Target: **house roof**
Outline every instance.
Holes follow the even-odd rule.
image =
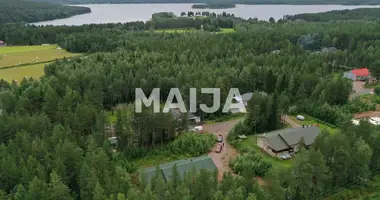
[[[0,44],[4,44],[5,42],[1,40],[0,39]]]
[[[370,73],[368,69],[369,68],[363,68],[359,69],[355,69],[351,71],[351,72],[357,76],[366,76],[370,75]]]
[[[323,52],[334,52],[338,50],[337,48],[333,47],[324,47],[320,50]]]
[[[247,93],[242,94],[244,95],[238,96],[232,97],[237,101],[249,101],[252,97],[253,93],[251,92]]]
[[[165,181],[170,181],[172,177],[173,168],[176,164],[177,170],[182,178],[188,171],[189,173],[194,167],[197,171],[201,169],[216,170],[216,166],[212,160],[212,158],[208,156],[202,156],[200,157],[187,159],[185,160],[179,160],[159,165],[159,175],[162,176]],[[157,167],[155,166],[156,167],[151,167],[143,169],[140,173],[144,173],[147,180],[148,181],[149,181],[156,175],[156,171]]]
[[[308,126],[310,127],[301,128],[303,127],[296,128],[292,128],[275,131],[268,133],[266,133],[258,137],[266,138],[271,148],[277,151],[285,150],[286,149],[290,148],[290,146],[298,144],[301,138],[303,137],[306,145],[311,145],[320,132],[319,128],[315,126]]]

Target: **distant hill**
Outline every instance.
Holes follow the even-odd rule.
[[[92,12],[90,8],[74,6],[66,6],[54,4],[40,2],[36,2],[20,0],[0,0],[0,24],[11,23],[15,23],[22,22],[27,23],[34,22],[51,20],[70,17],[74,15],[88,13]]]
[[[317,4],[336,4],[353,5],[357,5],[380,4],[380,0],[231,0],[230,3],[237,4],[290,4],[301,5],[306,4],[304,5]],[[71,4],[77,4],[100,3],[206,3],[210,0],[32,0],[34,1],[38,1],[54,3]]]

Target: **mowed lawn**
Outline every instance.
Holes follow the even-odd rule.
[[[0,68],[29,64],[35,64],[43,62],[51,61],[57,59],[61,59],[65,57],[70,57],[80,55],[67,52],[65,50],[59,49],[57,45],[50,45],[48,46],[22,46],[6,47],[0,48]]]
[[[0,69],[0,79],[3,79],[8,82],[13,82],[11,81],[16,80],[20,83],[24,77],[29,77],[38,78],[44,75],[44,66],[48,63],[41,63],[43,64],[25,65],[27,66],[16,67],[4,69]]]
[[[289,160],[281,160],[275,157],[273,157],[265,152],[258,146],[257,145],[257,139],[256,135],[250,135],[252,136],[247,136],[247,138],[239,142],[236,146],[236,148],[240,151],[244,149],[250,149],[255,151],[256,153],[261,155],[264,160],[272,164],[272,166],[278,168],[276,167],[289,168],[293,165],[294,158]]]
[[[325,129],[331,133],[331,134],[335,134],[335,133],[339,132],[339,129],[335,127],[333,127],[328,124],[319,122],[315,119],[312,117],[306,115],[302,115],[305,117],[304,121],[300,121],[295,117],[297,116],[289,116],[293,121],[301,125],[309,125],[318,124],[318,125],[321,129]]]

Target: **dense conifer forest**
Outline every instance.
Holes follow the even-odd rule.
[[[38,3],[29,1],[19,0],[0,0],[0,24],[11,23],[20,23],[18,22],[26,23],[42,21],[46,21],[55,19],[71,17],[71,16],[80,14],[89,13],[91,12],[91,9],[83,7],[71,6],[54,5],[49,3]]]
[[[364,121],[357,127],[350,123],[353,113],[375,109],[375,104],[349,99],[352,89],[352,82],[342,77],[343,71],[364,66],[369,67],[375,78],[380,79],[380,64],[378,60],[380,53],[380,24],[376,21],[294,22],[285,20],[266,22],[261,22],[256,19],[243,20],[227,14],[202,18],[172,18],[170,13],[160,13],[152,21],[97,25],[42,27],[13,24],[0,25],[0,38],[5,38],[8,45],[56,43],[68,51],[82,53],[82,57],[59,60],[45,66],[45,76],[38,80],[26,79],[17,84],[0,81],[0,199],[31,199],[132,200],[136,199],[213,200],[293,200],[318,199],[336,194],[338,190],[355,186],[366,190],[367,194],[378,191],[377,185],[372,185],[380,168],[380,129]],[[139,160],[154,157],[165,158],[175,155],[199,156],[210,151],[216,138],[211,135],[187,133],[186,120],[178,121],[171,114],[154,113],[148,108],[141,113],[135,113],[131,105],[135,100],[135,88],[142,88],[147,95],[155,88],[161,88],[161,99],[166,99],[170,88],[179,88],[184,100],[188,99],[190,88],[221,88],[221,99],[225,99],[230,88],[239,88],[240,92],[254,92],[252,99],[248,104],[248,112],[230,134],[229,141],[233,144],[238,143],[238,134],[253,135],[282,128],[281,115],[293,113],[305,113],[339,128],[335,134],[324,129],[310,149],[301,148],[290,167],[273,166],[254,151],[243,151],[241,157],[230,163],[237,176],[228,173],[219,181],[215,172],[202,170],[198,173],[191,171],[181,177],[173,167],[171,182],[166,182],[157,173],[150,183],[138,177]],[[188,28],[193,31],[168,33],[154,31],[163,28]],[[113,134],[119,138],[117,151],[113,151],[108,142],[108,136]],[[221,111],[211,114],[196,110],[206,120],[225,116]],[[198,104],[212,102],[209,95],[198,94]],[[235,32],[221,34],[215,31],[222,28],[233,28]],[[265,178],[269,184],[260,185],[257,180],[258,176]],[[335,47],[337,51],[331,52],[320,51],[326,47]],[[338,199],[351,199],[348,195],[331,197]],[[114,108],[121,105],[128,105],[121,109]]]
[[[355,5],[362,4],[360,5],[376,4],[380,3],[378,0],[229,0],[228,3],[241,4],[282,4],[303,5],[307,5],[330,4],[338,4],[351,5]],[[34,1],[38,1],[54,3],[67,3],[78,4],[99,3],[207,3],[211,0],[32,0]],[[222,1],[225,2],[227,1]]]
[[[359,8],[361,9],[347,10],[336,10],[327,12],[319,13],[308,13],[300,14],[292,16],[285,16],[284,19],[289,20],[300,20],[318,22],[338,21],[341,20],[376,20],[380,19],[380,8]]]

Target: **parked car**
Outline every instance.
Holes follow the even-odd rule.
[[[223,146],[220,144],[218,144],[215,150],[216,153],[220,153],[222,150]]]
[[[222,135],[218,135],[217,141],[218,143],[222,143],[223,141],[223,136]]]
[[[283,160],[287,160],[291,158],[292,156],[289,154],[285,154],[287,155],[282,155],[280,158]]]
[[[197,127],[189,128],[189,131],[203,133],[204,131],[203,130],[203,126],[195,126]]]

